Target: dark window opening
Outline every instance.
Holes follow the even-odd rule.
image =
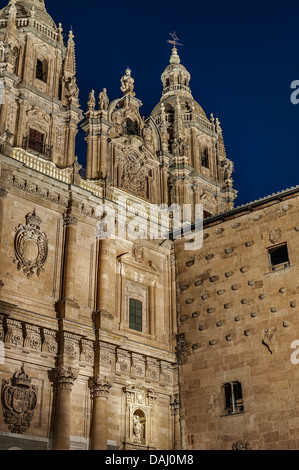
[[[243,398],[242,389],[241,383],[236,381],[237,382],[232,382],[224,384],[225,407],[226,414],[233,414],[242,413],[244,410]]]
[[[209,169],[209,160],[208,151],[209,150],[205,149],[202,151],[201,158],[201,162],[202,166],[208,169]]]
[[[58,97],[59,100],[62,100],[62,79],[60,79],[59,82]]]
[[[277,247],[268,250],[270,262],[270,266],[274,271],[278,266],[287,267],[289,266],[289,258],[287,244],[284,244]]]
[[[127,135],[138,135],[138,125],[137,123],[132,121],[131,119],[127,119],[126,121],[125,132]]]
[[[46,61],[43,61],[39,59],[37,59],[36,66],[36,78],[42,81],[47,82],[47,65]]]
[[[139,301],[135,299],[129,299],[129,328],[137,331],[142,332],[142,302]]]
[[[52,151],[52,147],[46,144],[45,141],[45,134],[42,133],[34,129],[29,128],[29,135],[23,139],[23,147],[25,150],[29,149],[34,151],[44,156],[49,159],[51,158]]]

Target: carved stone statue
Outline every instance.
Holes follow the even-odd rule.
[[[141,443],[141,438],[144,427],[144,425],[140,422],[140,418],[138,415],[134,415],[133,418],[133,432],[134,436],[133,438],[133,442],[139,444]]]
[[[128,67],[125,72],[125,74],[121,79],[121,90],[124,94],[124,95],[128,94],[132,96],[135,96],[134,87],[134,80],[131,76],[131,71]]]
[[[76,78],[74,77],[70,77],[67,82],[66,85],[68,97],[70,99],[78,100],[79,96],[79,89],[76,83]]]
[[[102,92],[99,95],[99,109],[102,110],[107,110],[109,105],[109,99],[108,97],[106,88],[104,88]]]
[[[95,98],[94,91],[93,89],[89,95],[88,104],[88,109],[90,110],[94,110],[95,108]]]
[[[234,170],[234,167],[233,162],[226,158],[222,163],[223,167],[224,179],[227,185],[232,183],[232,174]]]

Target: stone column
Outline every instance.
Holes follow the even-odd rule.
[[[78,222],[77,218],[72,215],[65,214],[63,218],[63,224],[65,227],[65,242],[64,265],[63,285],[62,294],[62,299],[74,299],[74,283],[76,271],[76,260],[77,256],[76,239],[77,226]]]
[[[109,277],[109,270],[110,266],[109,257],[109,246],[110,244],[108,239],[104,239],[99,241],[98,272],[97,297],[97,301],[96,303],[97,307],[97,311],[101,311],[105,310],[106,312],[108,305],[108,296],[110,295],[110,291],[109,286],[110,286]]]
[[[1,104],[0,121],[0,135],[1,135],[5,132],[6,128],[7,119],[8,105],[8,100],[6,95],[5,95],[3,104]]]
[[[72,388],[77,377],[77,372],[70,368],[66,368],[62,366],[55,370],[54,375],[54,384],[56,391],[55,414],[54,418],[53,441],[53,450],[70,450],[70,433],[71,411],[71,394]]]
[[[177,394],[176,396],[172,397],[170,402],[171,412],[171,413],[173,417],[173,439],[174,449],[172,450],[180,450],[181,448],[181,442],[180,421],[180,413],[179,415],[180,408],[179,399]]]
[[[76,126],[73,124],[71,124],[69,128],[68,137],[68,142],[67,161],[67,165],[68,167],[72,165],[74,161],[75,155],[75,142],[77,131]]]
[[[8,193],[7,189],[3,188],[0,188],[0,249],[1,247],[1,242],[3,226],[4,211],[5,201],[8,195]]]
[[[103,178],[106,176],[107,172],[107,137],[106,133],[102,130],[101,132],[100,139],[100,153],[99,172],[99,178]]]
[[[110,389],[112,385],[107,379],[106,377],[102,378],[98,377],[97,380],[91,380],[90,385],[93,402],[92,429],[91,427],[91,450],[107,450],[107,401]]]
[[[200,170],[200,158],[199,151],[197,143],[197,136],[196,132],[194,128],[192,128],[191,131],[191,146],[192,162],[194,170],[197,174]]]

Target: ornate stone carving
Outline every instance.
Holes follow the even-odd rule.
[[[1,400],[2,404],[4,420],[8,427],[11,433],[22,434],[29,429],[31,420],[32,420],[37,403],[37,387],[31,385],[31,379],[25,372],[23,364],[20,371],[16,372],[10,380],[2,380]]]
[[[75,381],[76,380],[79,372],[74,370],[70,367],[67,368],[63,366],[59,366],[58,368],[54,370],[53,376],[53,380],[56,387],[59,388],[63,388],[68,390],[71,391]]]
[[[179,400],[179,396],[177,393],[176,395],[170,398],[170,404],[171,412],[172,416],[179,414],[180,405]]]
[[[279,239],[281,236],[281,230],[279,229],[275,230],[270,231],[269,235],[269,239],[272,244],[276,244],[279,240]]]
[[[89,364],[93,364],[94,362],[94,356],[93,343],[90,341],[82,339],[80,345],[81,346],[80,353],[80,360]]]
[[[132,253],[135,260],[136,261],[140,263],[144,260],[144,251],[142,247],[138,245],[134,245],[132,249]]]
[[[72,225],[75,226],[78,224],[78,218],[70,214],[65,213],[63,216],[63,225],[67,227]]]
[[[41,340],[41,336],[39,327],[32,325],[25,324],[25,335],[24,346],[37,351],[41,351],[41,344],[42,344]]]
[[[40,231],[40,226],[42,221],[36,214],[35,211],[26,215],[26,225],[20,224],[16,229],[16,233],[14,242],[15,254],[15,258],[14,262],[17,263],[18,270],[23,270],[24,275],[28,278],[32,277],[35,272],[37,276],[39,276],[47,260],[48,254],[48,240],[46,234]]]
[[[43,331],[43,338],[42,351],[48,353],[55,355],[57,354],[58,350],[58,345],[56,339],[56,332],[51,330],[45,329]]]
[[[175,348],[177,356],[177,359],[179,363],[185,362],[188,356],[191,354],[190,349],[190,345],[185,339],[185,335],[183,334],[179,334],[177,335],[176,336],[177,344]]]
[[[3,188],[0,188],[0,198],[7,198],[8,194],[8,193],[7,189]]]
[[[275,327],[271,328],[267,328],[269,329],[265,330],[265,335],[262,342],[269,350],[271,353],[272,355],[275,351],[275,347],[277,342],[278,337],[277,334],[277,328]]]
[[[132,373],[133,373],[137,376],[144,376],[145,374],[145,362],[143,356],[139,354],[132,353]]]
[[[93,395],[94,396],[99,397],[108,398],[109,393],[112,386],[112,383],[105,377],[102,378],[98,376],[96,380],[92,379],[90,381],[90,388]]]
[[[232,450],[243,450],[247,451],[245,450],[250,450],[249,445],[249,443],[247,442],[237,441],[239,442],[234,443],[232,447]]]
[[[140,417],[137,415],[133,415],[133,443],[140,444],[141,442],[141,436],[143,432],[144,425],[140,422]]]
[[[72,360],[79,361],[80,355],[80,353],[79,336],[68,333],[63,332],[61,336],[61,342],[63,353],[66,357]]]
[[[147,191],[148,187],[147,182],[148,171],[144,164],[142,158],[133,152],[131,153],[126,153],[126,155],[119,155],[118,160],[121,165],[122,170],[120,180],[120,188],[128,190],[139,196],[147,198]]]
[[[23,346],[23,337],[22,324],[19,322],[15,320],[8,318],[6,322],[6,327],[5,342],[17,346]]]
[[[119,350],[117,352],[117,359],[116,370],[123,372],[130,372],[130,368],[131,360],[130,355],[127,351]]]

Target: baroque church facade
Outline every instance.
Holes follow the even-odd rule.
[[[140,116],[141,101],[136,97],[131,69],[127,69],[121,79],[120,97],[110,100],[106,88],[97,96],[92,89],[84,114],[80,107],[76,71],[74,34],[71,30],[65,44],[61,24],[57,26],[46,10],[44,0],[11,0],[0,12],[0,78],[4,86],[4,100],[0,107],[0,363],[1,385],[0,449],[173,450],[269,448],[299,448],[298,408],[294,395],[298,379],[296,366],[290,359],[292,342],[296,340],[297,311],[296,252],[298,192],[296,188],[234,209],[233,165],[227,156],[219,120],[208,116],[192,96],[189,71],[182,65],[175,45],[162,77],[162,98],[147,119]],[[171,227],[168,207],[191,207],[190,221],[195,221],[195,208],[202,203],[204,213],[203,247],[192,250],[192,239],[165,237]],[[87,141],[86,169],[81,167],[76,156],[75,139],[80,125]]]

